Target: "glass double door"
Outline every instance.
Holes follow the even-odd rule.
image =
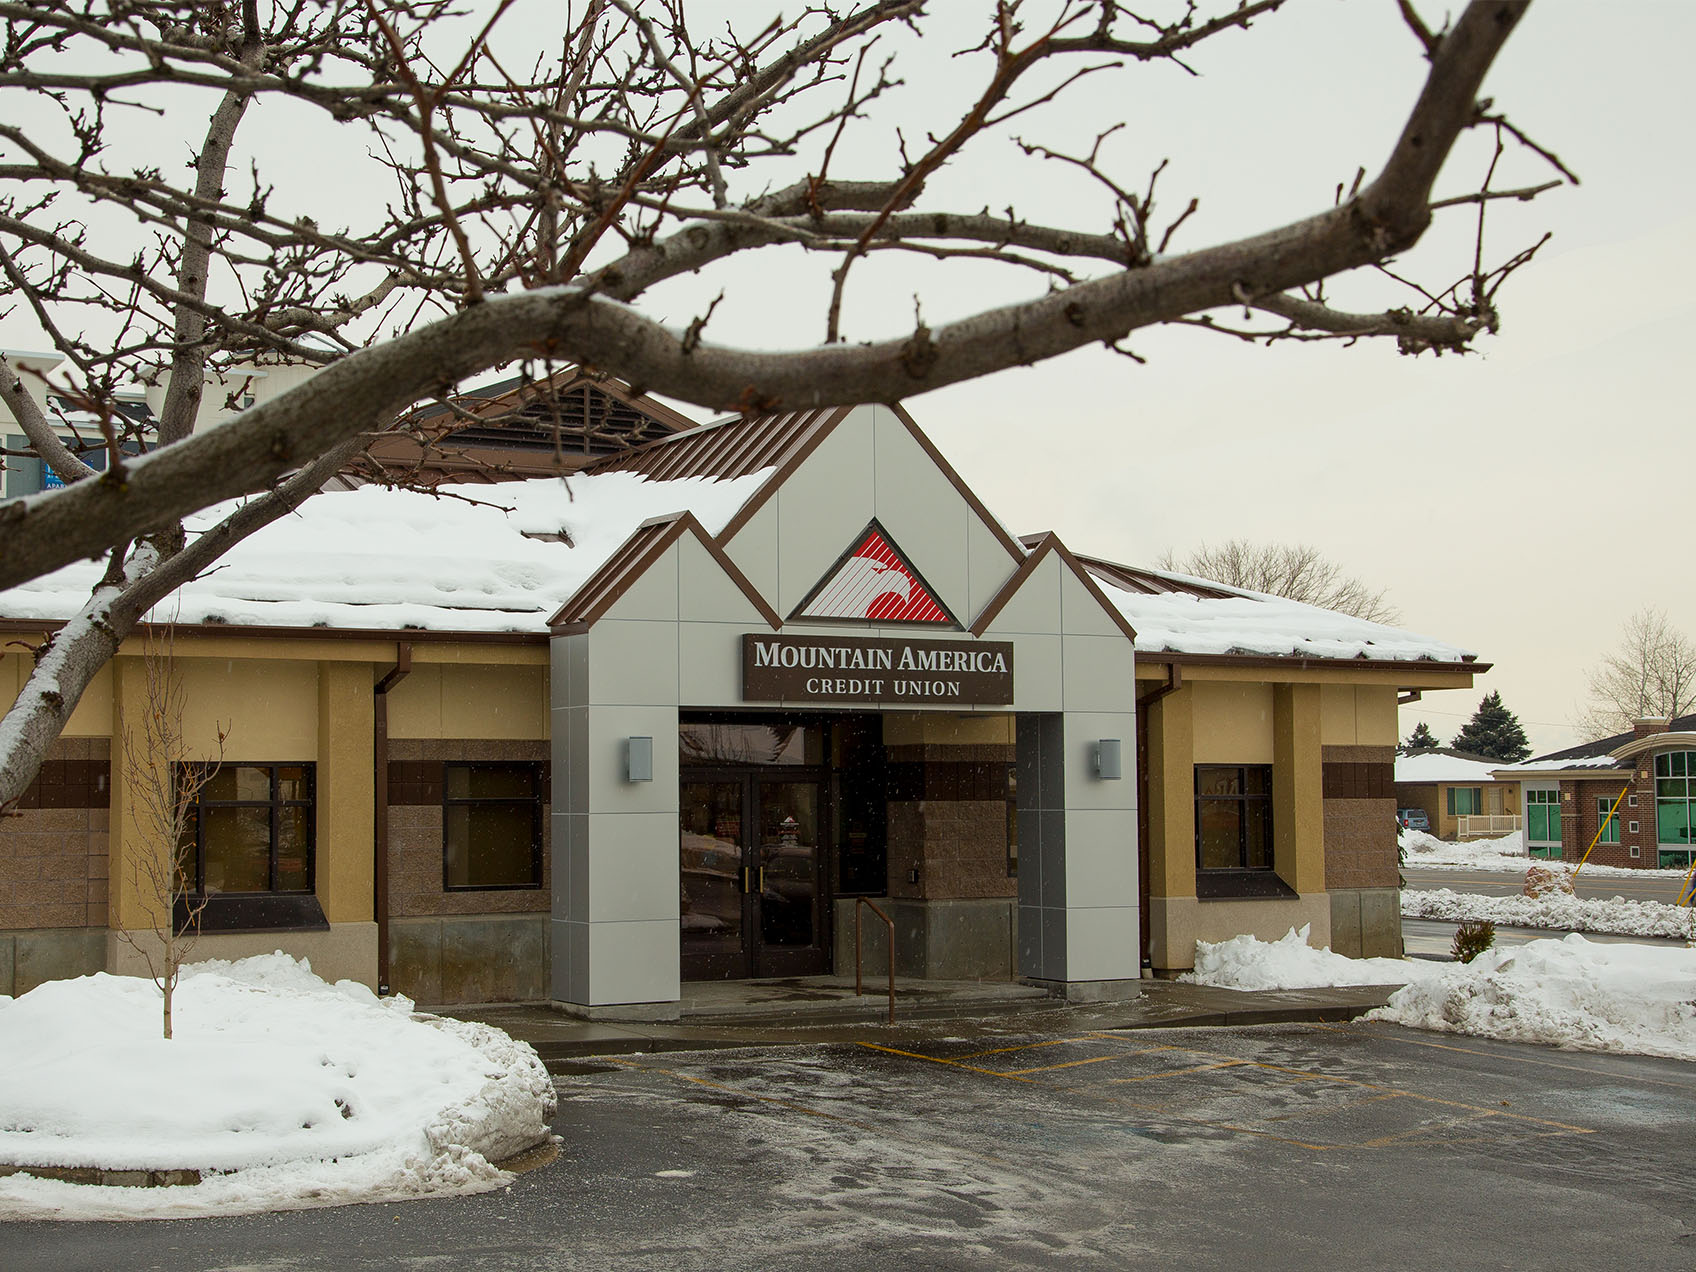
[[[824,773],[684,769],[680,784],[681,972],[685,980],[738,979],[822,974],[830,969],[824,928]]]

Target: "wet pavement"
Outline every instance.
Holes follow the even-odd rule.
[[[819,1044],[576,1058],[560,1081],[559,1159],[488,1196],[219,1220],[124,1225],[14,1225],[0,1229],[0,1264],[52,1272],[98,1268],[315,1272],[345,1269],[741,1269],[1240,1268],[1359,1266],[1688,1269],[1696,1265],[1696,1167],[1689,1152],[1696,1115],[1696,1065],[1652,1059],[1580,1054],[1360,1023],[1166,1029],[1028,1029],[1036,1014],[1009,1021],[895,1034],[877,1029]]]
[[[855,995],[852,977],[815,977],[687,985],[682,1018],[665,1022],[581,1020],[542,1004],[508,1004],[446,1009],[445,1014],[488,1022],[532,1044],[554,1072],[567,1060],[587,1055],[811,1044],[879,1037],[887,1042],[912,1044],[947,1036],[988,1037],[1006,1033],[1347,1021],[1385,1003],[1395,985],[1247,992],[1155,980],[1145,981],[1124,1001],[1071,1004],[1032,986],[1002,982],[897,980],[896,1023],[887,1024],[887,999],[882,993]]]

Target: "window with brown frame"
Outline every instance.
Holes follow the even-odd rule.
[[[1196,863],[1198,871],[1272,871],[1273,865],[1271,765],[1208,765],[1195,768]]]
[[[443,886],[448,891],[540,888],[542,881],[542,788],[541,765],[533,763],[446,764],[444,771],[443,798],[444,855]]]
[[[224,763],[217,766],[197,792],[179,848],[188,892],[173,903],[177,924],[212,931],[328,927],[315,894],[315,772],[313,764]]]

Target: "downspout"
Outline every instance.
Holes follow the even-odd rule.
[[[1167,684],[1143,697],[1138,698],[1136,703],[1139,712],[1168,695],[1183,687],[1181,667],[1178,663],[1168,664]]]
[[[388,995],[392,992],[389,980],[389,815],[388,784],[389,750],[387,693],[410,673],[412,648],[410,642],[398,642],[395,663],[374,685],[373,747],[374,785],[373,860],[373,902],[377,933],[377,987],[379,995]]]

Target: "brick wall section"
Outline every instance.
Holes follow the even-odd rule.
[[[1017,879],[1007,876],[1007,776],[1015,748],[1005,745],[914,744],[888,747],[888,842],[889,896],[931,900],[1005,898],[1017,896]],[[918,871],[918,883],[911,882],[914,868]]]
[[[20,801],[16,815],[0,818],[0,929],[105,927],[108,921],[107,862],[111,789],[110,748],[107,739],[61,739],[53,745],[39,775]]]
[[[1618,774],[1617,779],[1601,781],[1563,781],[1560,786],[1562,817],[1562,859],[1575,864],[1581,860],[1600,826],[1601,818],[1595,802],[1603,797],[1611,804],[1623,786],[1630,786],[1626,799],[1622,800],[1616,814],[1621,842],[1617,844],[1596,843],[1587,864],[1653,869],[1658,862],[1653,756],[1636,756],[1636,769]],[[1636,808],[1629,806],[1632,794],[1638,799]],[[1633,846],[1639,850],[1639,856],[1631,856]],[[1639,826],[1635,833],[1630,829],[1633,821]],[[1648,776],[1638,779],[1637,773],[1646,771]]]
[[[1395,818],[1394,747],[1326,746],[1322,748],[1325,861],[1325,881],[1327,890],[1396,887],[1399,879]]]
[[[545,798],[542,811],[542,880],[539,888],[480,891],[446,891],[443,887],[443,770],[446,763],[493,762],[540,762],[544,792],[549,790],[549,747],[546,741],[455,740],[395,740],[390,742],[388,783],[390,915],[394,917],[414,917],[548,912],[551,904],[550,808]]]

